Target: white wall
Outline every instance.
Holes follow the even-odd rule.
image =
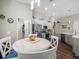
[[[59,33],[72,33],[73,31],[73,22],[71,18],[72,17],[63,17],[58,19],[57,20],[61,23],[56,23],[56,27],[55,30],[56,28],[55,32],[58,34]],[[62,28],[62,25],[66,25],[67,28]],[[70,20],[70,24],[69,22]],[[70,28],[70,29],[69,30],[69,28]]]
[[[51,21],[51,23],[48,22],[49,18],[45,16],[44,15],[37,12],[34,13],[36,14],[34,14],[36,18],[35,20],[34,18],[35,23],[40,24],[43,26],[46,26],[44,25],[48,26],[48,29],[52,29],[53,25]]]
[[[29,34],[27,33],[29,31],[29,33],[31,32],[31,25],[30,25],[31,23],[30,22],[32,18],[31,17],[32,14],[31,13],[33,13],[31,12],[30,7],[30,6],[19,2],[13,1],[13,0],[0,0],[0,14],[4,14],[6,18],[4,20],[0,19],[0,38],[5,37],[7,35],[7,32],[11,32],[11,34],[10,34],[12,36],[12,42],[13,42],[17,40],[17,20],[18,20],[18,17],[23,18],[25,20],[29,22],[28,24],[29,24],[29,26],[25,28],[28,28],[26,29],[26,34]],[[10,18],[10,17],[14,19],[14,23],[10,24],[7,21],[8,18]],[[30,23],[30,24],[29,23]]]
[[[56,31],[54,32],[59,33],[72,33],[76,31],[78,34],[79,32],[79,14],[75,14],[77,15],[73,15],[65,17],[58,18],[57,20],[61,22],[60,23],[56,25]],[[68,26],[66,27],[70,27],[70,31],[68,28],[64,29],[63,30],[61,25],[63,25],[64,24]],[[69,21],[70,19],[71,23],[69,25]]]
[[[77,15],[74,15],[71,17],[73,21],[73,33],[77,32],[75,33],[78,34],[79,34],[79,14],[75,14]]]
[[[38,24],[40,24],[44,26],[45,25],[47,25],[47,20],[44,15],[41,14],[37,12],[34,12],[34,17],[35,15],[36,19],[34,19],[34,22]],[[41,21],[41,19],[42,19],[42,20]]]
[[[43,26],[47,25],[47,22],[45,20],[35,19],[34,19],[36,24],[39,24]]]

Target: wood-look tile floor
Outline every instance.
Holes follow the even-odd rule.
[[[72,47],[69,46],[61,42],[59,42],[59,44],[57,54],[57,59],[79,59],[79,58],[78,58],[74,56],[72,51]]]

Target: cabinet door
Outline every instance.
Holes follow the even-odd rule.
[[[66,40],[66,43],[72,46],[73,46],[73,40],[72,35],[66,35],[65,42]]]
[[[65,42],[65,34],[61,34],[61,40],[64,44]]]
[[[79,56],[79,39],[75,38],[73,40],[73,52],[77,55],[75,56]]]

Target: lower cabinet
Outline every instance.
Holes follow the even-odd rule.
[[[73,46],[73,40],[72,35],[65,35],[65,42],[70,45]]]
[[[72,46],[73,48],[73,53],[75,53],[75,55],[79,57],[79,38],[73,38],[72,35],[62,34],[61,35],[61,41],[66,43]]]
[[[79,57],[79,38],[73,38],[73,51],[77,57],[78,55]]]
[[[61,41],[72,46],[73,46],[73,40],[72,35],[62,34],[61,35]]]

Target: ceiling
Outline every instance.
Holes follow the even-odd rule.
[[[35,7],[35,11],[40,13],[46,16],[47,17],[51,17],[52,16],[57,18],[71,15],[76,14],[78,14],[79,12],[79,0],[53,0],[51,3],[50,0],[41,0],[41,6],[39,8],[36,4]],[[17,0],[24,3],[29,3],[29,5],[31,0]],[[53,6],[53,3],[56,3],[56,6]],[[45,8],[48,8],[46,11]]]
[[[31,0],[16,0],[23,3],[30,3]]]

